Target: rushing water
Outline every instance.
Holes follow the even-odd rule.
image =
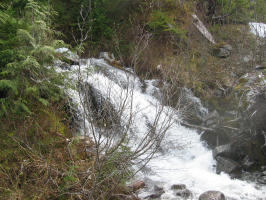
[[[120,70],[109,65],[102,59],[88,59],[82,61],[80,66],[75,65],[67,69],[58,68],[58,73],[67,72],[75,85],[78,80],[88,83],[96,89],[100,91],[103,96],[107,96],[116,109],[122,104],[120,104],[127,96],[129,87],[132,92],[128,100],[130,102],[130,109],[124,109],[122,120],[127,121],[131,111],[134,115],[134,120],[131,127],[135,135],[134,142],[130,142],[133,148],[142,137],[144,133],[148,130],[147,121],[153,122],[158,114],[158,110],[164,109],[160,117],[158,126],[164,127],[163,123],[171,124],[171,126],[167,131],[164,139],[161,145],[161,151],[150,161],[145,169],[138,174],[138,177],[145,180],[148,184],[149,188],[141,191],[139,195],[142,199],[152,192],[152,185],[156,184],[163,187],[165,192],[160,199],[178,199],[170,188],[172,184],[185,184],[189,190],[193,191],[193,199],[197,199],[200,194],[208,190],[218,190],[224,193],[230,199],[235,199],[240,200],[244,199],[249,200],[263,199],[266,195],[266,187],[259,186],[252,183],[230,178],[227,174],[216,175],[215,170],[215,161],[212,156],[212,152],[204,146],[200,139],[200,134],[195,130],[181,126],[182,114],[179,110],[161,105],[159,100],[152,95],[159,94],[160,90],[154,84],[155,80],[150,80],[144,81],[147,87],[143,87],[143,83],[132,73]],[[67,91],[72,99],[78,106],[81,117],[83,116],[82,97],[76,90],[72,89]],[[208,112],[201,105],[199,100],[194,97],[190,100],[199,105],[201,112]],[[85,123],[85,130],[89,135],[90,131],[89,123]]]

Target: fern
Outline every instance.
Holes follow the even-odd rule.
[[[63,40],[54,40],[52,44],[52,47],[56,48],[65,47],[67,46]]]
[[[53,47],[44,45],[45,46],[41,46],[35,49],[31,52],[33,56],[37,59],[39,63],[43,64],[50,63],[54,60],[55,51]]]
[[[27,12],[27,15],[33,20],[36,18],[34,17],[38,17],[45,18],[46,16],[44,12],[42,12],[41,7],[38,3],[33,0],[28,0],[28,3],[27,3],[25,8]],[[34,23],[34,21],[31,22]]]
[[[33,72],[31,73],[36,72],[34,73],[38,74],[38,70],[42,69],[41,68],[40,64],[37,61],[34,57],[28,56],[25,61],[24,60],[21,64],[21,69],[23,70],[27,70]]]
[[[38,98],[38,100],[41,104],[42,102],[42,105],[47,106],[49,105],[49,102],[46,100],[42,98]]]
[[[22,114],[26,113],[28,114],[32,114],[32,113],[29,108],[26,104],[26,101],[21,99],[21,97],[19,100],[15,102],[15,110],[16,114]]]
[[[39,88],[38,90],[37,86],[33,86],[31,87],[27,87],[25,91],[25,94],[29,96],[38,96],[39,94]]]
[[[5,23],[9,17],[9,16],[5,11],[1,11],[1,9],[6,10],[7,8],[7,7],[4,3],[0,3],[0,23]]]
[[[0,93],[3,92],[1,93],[5,93],[17,95],[18,93],[18,91],[17,86],[15,82],[10,80],[0,80]]]
[[[26,30],[22,29],[18,29],[17,33],[17,37],[18,41],[20,41],[22,45],[34,47],[35,45],[35,40],[30,33]]]
[[[0,23],[5,23],[7,20],[9,16],[9,15],[4,12],[0,11]]]

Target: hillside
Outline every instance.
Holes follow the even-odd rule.
[[[244,194],[248,200],[263,198],[266,181],[265,169],[266,161],[265,125],[266,109],[266,39],[266,4],[264,0],[186,0],[52,0],[2,0],[0,6],[0,199],[128,199],[185,198],[198,199],[201,193],[213,189],[203,187],[202,180],[195,172],[206,172],[216,190],[224,190],[225,196],[232,199],[242,199]],[[171,165],[182,165],[188,169],[186,173],[182,173],[182,169],[172,173],[178,166]],[[229,189],[220,184],[222,180],[236,189]],[[161,174],[161,180],[151,174]],[[246,193],[239,194],[247,188],[251,188]],[[182,179],[185,187],[178,185]],[[185,146],[191,146],[190,150],[186,150]],[[164,166],[159,162],[164,159]]]

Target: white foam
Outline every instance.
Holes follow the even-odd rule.
[[[251,34],[252,33],[260,37],[266,37],[266,24],[263,23],[251,22],[249,24],[251,30]]]
[[[151,174],[142,172],[138,175],[144,179],[146,177],[155,182],[161,182],[166,192],[161,199],[175,199],[177,198],[170,189],[171,185],[179,183],[186,184],[188,189],[192,191],[194,195],[194,199],[198,199],[198,195],[208,190],[218,190],[224,193],[228,197],[238,200],[242,199],[251,200],[262,198],[266,196],[266,188],[257,189],[253,183],[248,183],[244,181],[234,180],[225,174],[217,175],[214,168],[215,163],[211,151],[204,147],[200,140],[200,136],[195,130],[186,128],[180,125],[180,117],[178,117],[178,110],[168,107],[163,107],[157,99],[150,94],[156,89],[152,85],[153,81],[147,81],[148,86],[147,93],[143,93],[141,89],[141,84],[139,80],[136,76],[114,68],[107,64],[101,59],[88,59],[85,65],[79,66],[72,66],[72,73],[71,78],[75,81],[81,78],[85,82],[89,83],[95,88],[99,90],[103,96],[108,97],[117,110],[121,106],[121,102],[128,96],[128,88],[133,91],[132,95],[127,98],[127,105],[131,107],[124,108],[123,121],[127,121],[132,111],[134,112],[134,119],[131,128],[134,132],[135,136],[131,143],[132,149],[137,148],[137,144],[148,130],[147,121],[153,123],[161,108],[163,108],[159,121],[159,126],[157,130],[165,128],[168,123],[173,124],[167,132],[162,144],[162,153],[158,153],[155,158],[151,160],[148,166],[151,170]],[[73,90],[68,90],[74,102],[80,105],[80,112],[83,112],[81,106],[82,100],[77,92]],[[115,81],[102,73],[96,69],[96,65],[101,68],[107,69],[112,75],[116,77]],[[140,197],[144,197],[148,194],[146,190],[141,192]],[[124,82],[128,82],[127,87],[125,87]],[[86,123],[87,129],[89,129],[89,123]],[[80,72],[81,77],[77,76]],[[197,98],[195,101],[199,101]]]

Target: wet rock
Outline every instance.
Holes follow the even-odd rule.
[[[81,117],[79,112],[77,108],[73,102],[73,101],[70,97],[69,101],[64,104],[64,110],[68,117],[66,121],[62,121],[65,123],[69,123],[69,125],[73,131],[75,133],[76,133],[81,129],[82,117]]]
[[[256,165],[256,167],[260,167],[261,166],[266,165],[266,160],[265,147],[265,139],[263,133],[257,133],[257,134],[249,138],[245,143],[246,144],[239,145],[238,149],[234,150],[238,155],[243,154],[248,155],[250,161],[254,161],[254,165]],[[244,159],[243,160],[244,162]]]
[[[125,198],[125,200],[142,200],[139,198],[135,195],[126,195]]]
[[[239,166],[247,171],[256,169],[262,165],[265,165],[266,157],[263,153],[263,146],[265,142],[264,136],[262,133],[258,133],[252,136],[253,132],[244,132],[239,134],[238,138],[231,138],[237,140],[229,144],[221,145],[213,149],[213,157],[217,159],[218,163],[217,164],[217,172],[219,173],[222,171],[229,173],[234,173],[239,170]],[[221,157],[218,159],[216,158]]]
[[[238,174],[240,172],[241,166],[236,162],[231,159],[220,156],[218,156],[216,157],[217,163],[216,172],[218,173],[225,172],[229,174]]]
[[[217,124],[217,120],[219,120],[220,116],[218,112],[215,110],[214,111],[207,115],[204,121],[206,126],[210,127],[210,125],[212,125]]]
[[[70,71],[71,69],[71,65],[74,65],[71,63],[61,62],[59,63],[58,64],[58,65],[61,69]]]
[[[79,59],[80,59],[78,55],[74,53],[67,48],[59,48],[55,50],[56,52],[61,54],[63,57],[60,59],[64,62],[71,65],[79,65]]]
[[[229,158],[233,156],[231,156],[232,152],[231,144],[225,144],[227,145],[222,145],[218,146],[212,151],[214,159],[215,158],[218,156],[228,157]]]
[[[154,194],[149,195],[145,197],[143,198],[145,199],[155,199],[160,198],[163,193],[156,193]]]
[[[265,144],[261,147],[261,151],[265,157],[266,155],[266,144]]]
[[[184,184],[175,184],[171,186],[171,189],[174,190],[182,190],[186,189],[186,185]]]
[[[266,132],[266,125],[265,121],[266,117],[266,95],[264,95],[263,93],[258,95],[254,98],[254,102],[252,105],[249,109],[249,113],[251,114],[252,125],[253,125],[257,132],[262,131]],[[265,85],[264,86],[265,88]]]
[[[163,188],[164,187],[160,187],[156,185],[154,187],[154,191],[160,193],[164,193],[165,192]]]
[[[182,198],[186,199],[192,197],[192,192],[190,190],[186,189],[182,190],[176,192],[176,196],[182,197]]]
[[[162,188],[164,187],[160,187],[156,185],[154,185],[154,189],[153,187],[154,193],[149,195],[143,198],[146,199],[156,199],[160,198],[163,193],[165,193],[164,189]]]
[[[145,187],[145,182],[141,181],[140,181],[133,183],[133,185],[129,187],[131,187],[133,191],[136,191]]]
[[[112,126],[114,128],[115,126],[119,127],[120,123],[120,118],[114,107],[108,98],[103,96],[100,91],[88,84],[81,85],[84,96],[85,105],[87,106],[89,113],[94,120],[95,124],[101,126],[99,127],[103,127],[107,128]]]
[[[208,191],[203,193],[199,196],[199,200],[225,200],[225,196],[222,192],[218,191]]]
[[[259,183],[264,184],[266,185],[266,176],[261,176],[263,177],[259,177],[257,180]]]
[[[244,161],[244,158],[248,155],[251,160],[257,160],[255,159],[257,152],[252,152],[255,150],[253,149],[255,146],[259,146],[255,148],[257,148],[261,146],[260,142],[261,138],[258,136],[257,135],[250,138],[246,141],[243,140],[244,137],[248,137],[247,134],[248,133],[240,133],[241,137],[236,139],[237,140],[236,141],[229,144],[222,145],[218,146],[214,149],[213,150],[213,157],[215,158],[218,156],[229,158],[238,162],[240,162]],[[231,139],[235,139],[236,138],[233,138]]]
[[[208,130],[204,131],[204,132],[201,136],[201,140],[206,142],[206,143],[210,148],[214,148],[218,146],[218,145],[222,145],[227,144],[230,140],[230,139],[227,135],[223,130],[215,129],[217,130]]]
[[[256,165],[255,161],[250,159],[248,155],[243,159],[242,163],[242,167],[246,170],[250,170]]]

